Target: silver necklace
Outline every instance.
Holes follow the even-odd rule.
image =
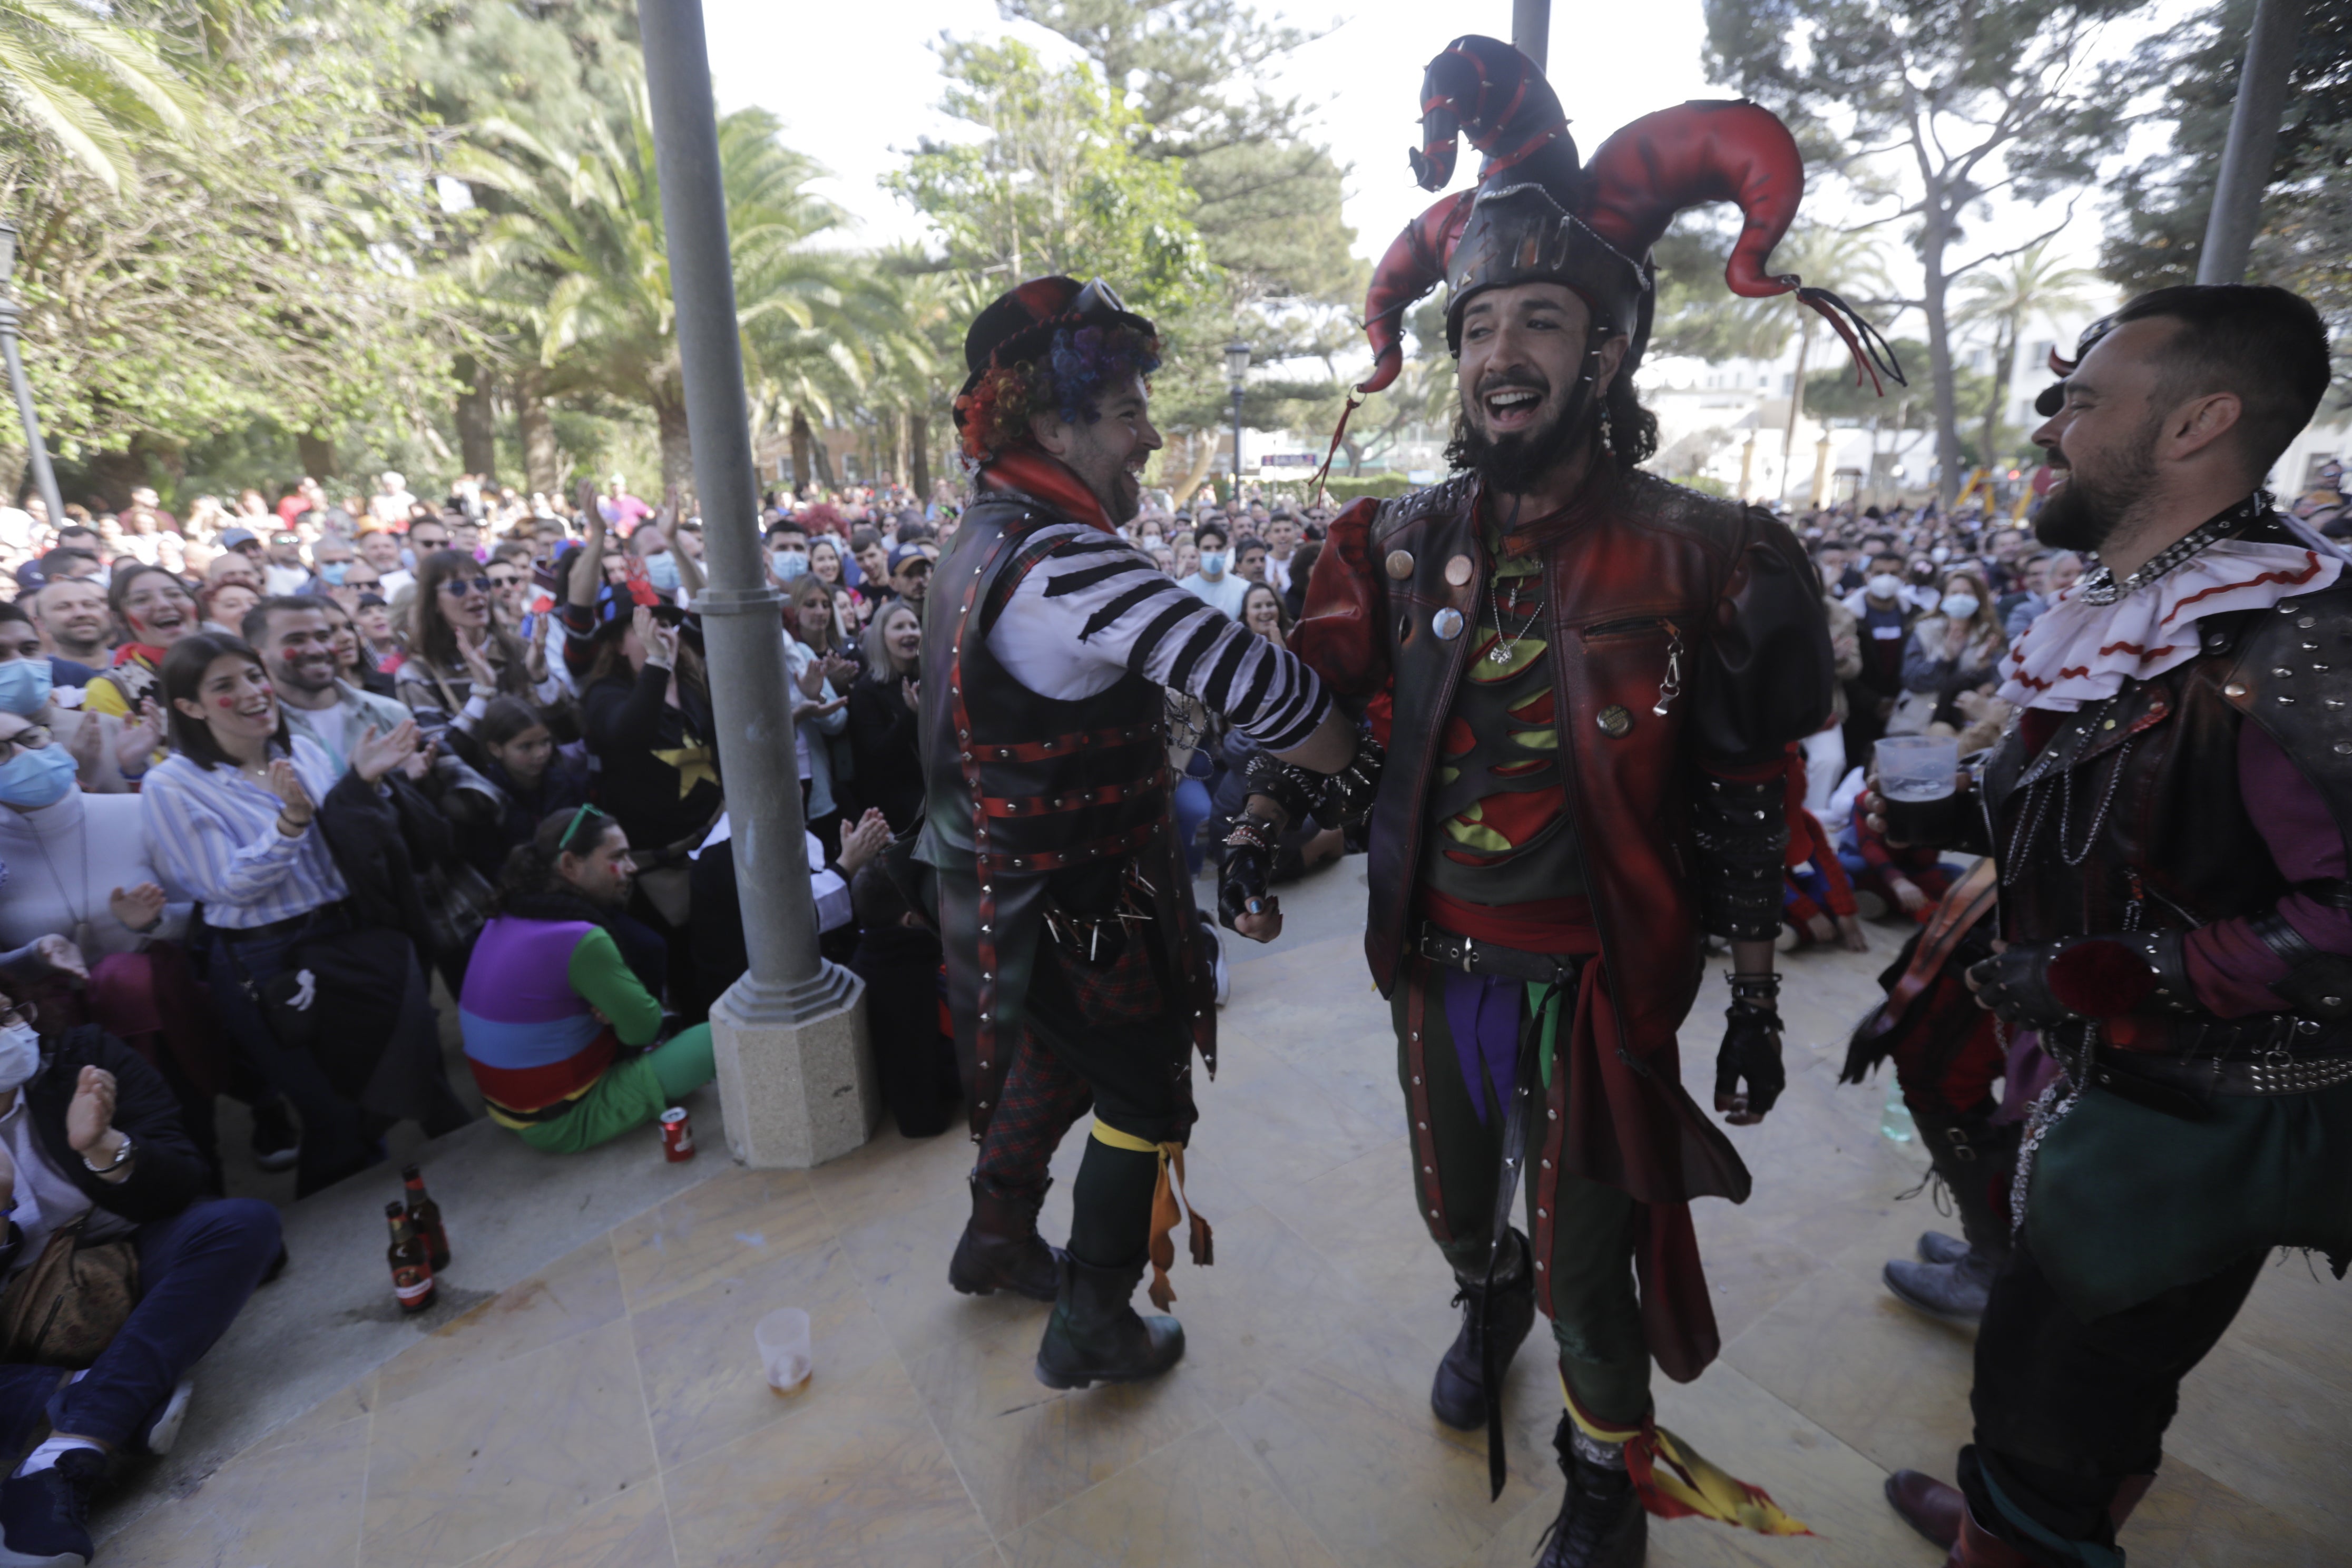
[[[1517,643],[1526,637],[1543,612],[1544,605],[1541,595],[1516,634],[1507,634],[1502,612],[1496,590],[1501,574],[1498,569],[1489,580],[1490,606],[1495,613],[1496,640],[1488,656],[1489,662],[1502,667],[1515,659]],[[1517,607],[1516,588],[1513,606]]]

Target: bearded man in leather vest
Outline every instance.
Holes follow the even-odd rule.
[[[1157,334],[1104,284],[1055,277],[1024,282],[984,309],[966,336],[969,375],[954,408],[975,491],[928,595],[919,702],[927,814],[915,857],[933,868],[956,1034],[981,1157],[971,1177],[972,1217],[950,1266],[955,1289],[983,1295],[1003,1288],[1055,1303],[1036,1360],[1039,1378],[1057,1389],[1156,1376],[1182,1355],[1182,1329],[1171,1316],[1141,1317],[1129,1303],[1148,1260],[1154,1267],[1153,1301],[1165,1309],[1173,1243],[1152,1228],[1155,1212],[1175,1215],[1184,1145],[1195,1116],[1189,1060],[1196,1046],[1214,1068],[1214,993],[1171,808],[1165,693],[1182,691],[1276,756],[1335,773],[1355,754],[1356,732],[1298,660],[1184,591],[1116,531],[1139,511],[1140,468],[1161,442],[1150,419],[1147,375],[1159,364]],[[1090,1104],[1095,1126],[1075,1184],[1075,1215],[1067,1254],[1047,1247],[1035,1229],[1055,1145]],[[1231,918],[1242,935],[1270,941],[1281,918],[1262,887]],[[1194,1262],[1209,1262],[1207,1224],[1192,1216]]]
[[[1581,172],[1556,124],[1541,177],[1527,163],[1486,174],[1444,268],[1460,399],[1452,481],[1384,503],[1359,502],[1334,521],[1290,644],[1368,722],[1386,758],[1370,808],[1370,965],[1392,1010],[1417,1209],[1460,1288],[1461,1332],[1436,1372],[1431,1404],[1449,1426],[1488,1429],[1491,1486],[1500,1491],[1502,1378],[1539,1308],[1549,1316],[1569,1405],[1555,1439],[1569,1488],[1540,1558],[1543,1568],[1639,1563],[1649,1512],[1705,1514],[1778,1532],[1803,1528],[1654,1426],[1650,1369],[1695,1379],[1718,1348],[1687,1205],[1705,1195],[1745,1199],[1750,1176],[1728,1141],[1683,1089],[1676,1037],[1702,981],[1702,932],[1732,943],[1731,1000],[1713,1104],[1735,1126],[1760,1121],[1784,1086],[1772,946],[1780,923],[1787,749],[1829,714],[1834,663],[1815,575],[1790,532],[1761,510],[1683,489],[1638,470],[1657,438],[1630,380],[1647,334],[1654,282],[1644,237],[1622,249],[1588,221],[1600,170],[1642,168],[1606,145]],[[1689,179],[1693,189],[1786,198],[1777,224],[1751,213],[1765,253],[1792,216],[1801,177],[1785,127],[1748,105],[1697,105],[1648,119],[1664,164],[1777,159],[1790,181]],[[1480,58],[1475,79],[1512,93],[1507,45],[1469,37],[1431,66],[1433,101],[1457,54]],[[1411,264],[1427,233],[1451,233],[1442,204],[1383,268]],[[1655,225],[1708,195],[1650,192]],[[1734,1508],[1654,1481],[1677,1466]],[[1534,75],[1515,102],[1558,103]],[[1478,145],[1524,146],[1507,129]]]
[[[2152,1482],[2181,1380],[2227,1330],[2274,1246],[2323,1250],[2340,1279],[2352,1257],[2352,886],[2345,879],[2352,809],[2352,587],[2338,549],[2272,505],[2262,480],[2317,407],[2331,381],[2326,331],[2310,304],[2284,289],[2231,285],[2167,289],[2140,296],[2088,332],[2034,437],[2066,479],[2035,522],[2046,543],[2097,554],[2098,564],[2020,638],[2001,665],[2017,719],[1978,771],[1969,819],[1999,867],[2001,951],[1969,972],[1978,1000],[2011,1026],[2034,1028],[2061,1071],[2029,1121],[2011,1196],[2016,1245],[1991,1285],[1975,1347],[1974,1443],[1961,1451],[1958,1490],[1905,1470],[1887,1483],[1896,1510],[1967,1568],[2121,1563],[2115,1533]]]

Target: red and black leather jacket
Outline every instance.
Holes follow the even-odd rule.
[[[1671,1045],[1698,982],[1701,925],[1737,940],[1768,940],[1777,932],[1785,833],[1781,778],[1787,743],[1821,729],[1830,713],[1834,663],[1818,584],[1793,536],[1765,512],[1684,489],[1645,474],[1602,470],[1544,549],[1546,631],[1551,647],[1560,761],[1606,972],[1635,1058]],[[1439,634],[1436,618],[1447,612],[1475,626],[1489,564],[1478,525],[1479,485],[1468,476],[1384,503],[1359,502],[1334,521],[1289,645],[1339,695],[1365,701],[1386,694],[1392,707],[1387,761],[1370,826],[1368,959],[1382,992],[1394,988],[1418,918],[1414,883],[1442,733],[1476,638]]]

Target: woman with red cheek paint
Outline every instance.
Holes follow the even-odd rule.
[[[115,575],[108,591],[109,607],[125,632],[125,639],[115,650],[113,666],[87,684],[84,710],[121,718],[138,713],[143,701],[158,698],[160,667],[172,646],[201,629],[202,615],[194,594],[177,575],[163,567],[141,565]]]
[[[290,732],[259,654],[236,638],[200,632],[176,642],[161,670],[175,753],[151,773],[141,798],[146,833],[166,880],[201,900],[214,936],[206,973],[236,1050],[297,1109],[303,1128],[297,1195],[306,1194],[384,1157],[365,1117],[417,1119],[434,1135],[469,1119],[448,1088],[421,968],[412,946],[397,931],[360,931],[360,912],[318,817],[322,808],[335,817],[340,842],[365,842],[381,821],[392,846],[397,846],[397,817],[385,795],[388,777],[416,753],[420,738],[414,720],[385,731],[370,726],[351,744],[346,772],[313,739]],[[400,1103],[355,1103],[335,1090],[317,1054],[279,1041],[258,1001],[278,974],[320,964],[323,956],[382,969],[365,991],[400,997],[392,1037],[371,1048],[411,1061]],[[356,1081],[392,1082],[366,1061],[352,1075]]]

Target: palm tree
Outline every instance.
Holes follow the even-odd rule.
[[[1810,226],[1792,234],[1775,248],[1770,260],[1775,269],[1796,273],[1807,285],[1868,300],[1892,293],[1879,240],[1874,237],[1850,230]],[[1813,310],[1801,307],[1795,310],[1798,353],[1783,441],[1780,493],[1786,499],[1795,429],[1802,410],[1807,366],[1812,338],[1826,324]]]
[[[1983,416],[1980,458],[1987,466],[1994,466],[2000,418],[2010,398],[2018,347],[2028,321],[2081,308],[2101,280],[2088,269],[2057,265],[2051,254],[2052,240],[2043,240],[2016,254],[2002,268],[1970,273],[1962,282],[1963,299],[1955,315],[1955,324],[1990,324],[1994,331],[1993,385]]]
[[[135,139],[160,130],[175,136],[186,133],[201,100],[143,32],[115,20],[102,8],[68,0],[0,0],[0,123],[11,119],[61,146],[74,161],[117,195],[132,174]]]
[[[486,309],[537,344],[538,396],[608,395],[651,407],[658,429],[664,492],[691,488],[692,466],[648,103],[641,79],[631,85],[625,115],[593,127],[584,151],[558,150],[510,121],[481,121],[450,154],[446,172],[498,193],[500,206],[465,260],[467,279]],[[841,211],[808,191],[821,168],[778,141],[779,121],[764,110],[745,110],[721,117],[718,132],[747,379],[799,402],[824,402],[832,391],[861,384],[879,355],[896,350],[888,290],[860,276],[842,255],[807,249],[804,242],[842,224]]]

